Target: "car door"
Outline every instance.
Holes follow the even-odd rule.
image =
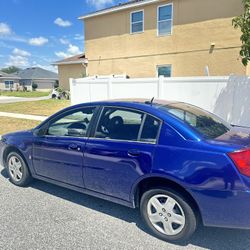
[[[104,107],[100,116],[99,121],[94,132],[87,142],[84,157],[85,184],[87,189],[128,201],[132,186],[139,177],[144,174],[150,172],[153,164],[153,159],[161,124],[160,120],[142,112],[141,111],[117,107]]]
[[[89,130],[91,126],[92,119],[96,111],[96,107],[84,107],[82,108],[74,109],[61,114],[57,117],[53,119],[46,124],[46,129],[42,128],[45,131],[42,135],[36,136],[33,146],[33,166],[36,173],[38,175],[58,181],[69,184],[81,187],[84,187],[83,176],[83,154]]]

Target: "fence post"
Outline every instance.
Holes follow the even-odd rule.
[[[158,87],[157,85],[158,89],[157,93],[158,91],[157,96],[158,94],[157,98],[161,99],[163,96],[163,88],[164,80],[164,76],[159,76],[158,81]]]
[[[112,85],[113,81],[112,83],[113,76],[110,76],[108,79],[108,99],[112,99]]]

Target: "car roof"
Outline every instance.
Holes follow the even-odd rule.
[[[76,105],[76,106],[87,105],[116,105],[123,106],[121,105],[135,107],[138,105],[141,107],[154,107],[158,108],[159,106],[168,105],[176,103],[182,103],[178,101],[170,101],[158,99],[154,99],[138,98],[128,98],[124,99],[113,99],[100,101],[96,101],[92,102],[84,103]]]

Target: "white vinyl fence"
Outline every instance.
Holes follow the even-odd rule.
[[[158,78],[118,79],[113,77],[107,78],[92,78],[70,79],[71,98],[72,104],[110,99],[125,98],[148,98],[149,100],[153,97],[160,99],[168,100],[183,101],[198,106],[216,114],[231,123],[243,126],[250,126],[250,78],[243,76],[231,76],[229,77],[186,77],[166,78],[162,77]]]

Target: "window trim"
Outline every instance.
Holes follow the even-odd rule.
[[[157,36],[160,37],[171,36],[173,33],[173,26],[174,12],[174,8],[173,3],[167,3],[169,4],[165,4],[157,6]],[[170,6],[171,4],[172,18],[170,19],[163,20],[166,21],[171,21],[171,30],[169,34],[159,34],[159,22],[163,22],[163,21],[159,21],[159,10],[161,7]]]
[[[159,77],[160,77],[158,73],[158,69],[161,67],[169,67],[170,65],[171,69],[171,72],[170,77],[172,77],[172,68],[173,70],[172,64],[164,64],[162,65],[156,65],[156,76]]]
[[[140,9],[142,10],[138,10],[130,12],[130,34],[132,35],[137,34],[144,33],[144,20],[145,22],[144,17],[144,9]],[[139,13],[137,12],[142,12],[142,21],[136,22],[132,22],[132,15],[135,13]],[[133,33],[132,28],[133,24],[140,23],[142,22],[142,31],[134,32]]]
[[[99,140],[108,141],[133,143],[146,144],[157,145],[159,141],[160,135],[162,130],[163,120],[156,116],[143,110],[138,109],[134,108],[119,106],[110,106],[106,105],[101,107],[97,115],[98,116],[96,120],[95,118],[95,123],[93,127],[93,130],[91,130],[91,134],[89,135],[88,139],[96,140],[101,141]],[[128,140],[104,138],[99,138],[95,137],[96,132],[101,118],[105,108],[113,108],[120,109],[137,112],[141,112],[143,115],[142,122],[138,133],[137,140]],[[141,141],[141,136],[144,126],[144,125],[147,115],[148,115],[156,119],[160,122],[160,124],[155,142],[149,142]]]
[[[4,85],[5,89],[9,89],[7,90],[14,88],[14,81],[12,80],[6,80],[4,81],[5,87]],[[6,87],[6,85],[8,82],[9,87]],[[12,84],[12,88],[11,86]]]
[[[46,134],[44,134],[44,137],[49,138],[69,138],[88,139],[92,130],[92,127],[96,125],[94,123],[96,119],[95,118],[99,113],[99,108],[101,108],[97,105],[98,106],[93,105],[95,106],[88,106],[80,107],[64,111],[61,113],[52,118],[39,128],[39,130],[42,129],[45,125],[46,129]],[[93,115],[88,128],[86,132],[86,136],[81,137],[73,136],[67,136],[49,135],[47,134],[49,127],[52,124],[56,121],[60,119],[69,113],[79,112],[80,111],[86,108],[95,108]]]

